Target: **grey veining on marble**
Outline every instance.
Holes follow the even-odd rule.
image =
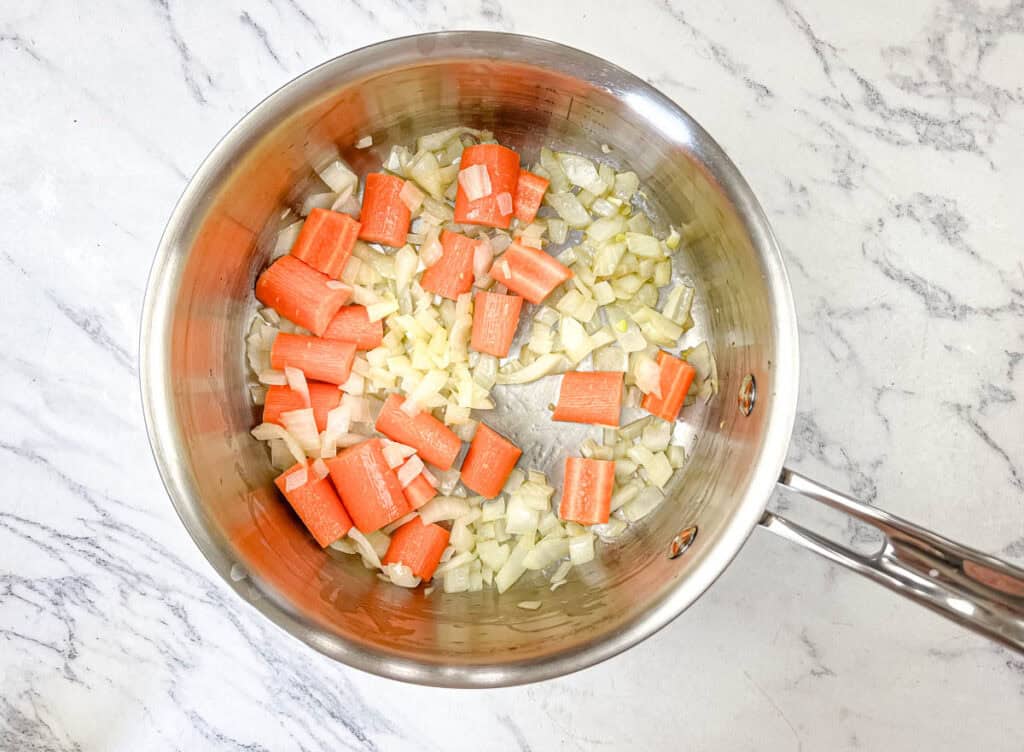
[[[1024,4],[975,0],[682,3],[640,0],[632,4],[484,0],[206,3],[155,0],[135,3],[3,3],[0,11],[0,295],[8,311],[0,370],[0,750],[638,749],[793,750],[1024,748],[1024,660],[784,543],[758,533],[708,595],[673,625],[623,656],[571,677],[530,687],[469,693],[399,685],[336,666],[274,629],[218,582],[176,519],[149,457],[136,388],[137,321],[148,267],[165,220],[191,172],[220,135],[267,93],[323,59],[386,37],[441,28],[495,28],[549,37],[600,54],[652,81],[687,108],[728,150],[758,193],[784,247],[800,314],[803,364],[799,417],[789,459],[794,467],[885,509],[1024,564]],[[862,532],[789,496],[772,504],[853,544],[870,543]]]

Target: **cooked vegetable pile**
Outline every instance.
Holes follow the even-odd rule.
[[[249,363],[259,382],[250,388],[264,415],[252,436],[268,442],[278,487],[320,546],[355,555],[397,586],[414,587],[439,576],[446,592],[476,591],[492,586],[504,593],[529,570],[545,570],[553,590],[595,557],[595,540],[610,541],[663,502],[665,486],[686,460],[684,447],[673,444],[673,427],[685,403],[712,398],[718,389],[714,361],[706,343],[678,353],[680,339],[690,326],[694,288],[673,282],[672,256],[682,239],[675,228],[662,238],[653,232],[636,175],[576,154],[541,151],[539,162],[524,170],[518,152],[496,143],[489,132],[460,127],[418,138],[416,150],[393,146],[380,172],[360,178],[340,159],[317,170],[324,188],[306,199],[299,213],[287,212],[271,264],[256,282],[255,296],[262,305],[247,336]],[[518,466],[523,450],[492,427],[493,389],[513,390],[544,377],[562,379],[550,419],[598,426],[595,437],[566,452],[562,489],[553,488],[544,473]],[[645,410],[644,416],[620,428],[623,407]]]

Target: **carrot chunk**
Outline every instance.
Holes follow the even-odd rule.
[[[325,339],[333,339],[356,343],[357,350],[369,350],[381,345],[383,337],[383,320],[370,321],[365,306],[359,305],[349,305],[341,308],[327,326],[322,335]]]
[[[381,173],[371,173],[366,176],[363,199],[360,217],[361,225],[358,237],[362,240],[394,247],[399,247],[405,244],[410,225],[411,215],[410,210],[400,198],[400,194],[405,181],[395,176]]]
[[[487,498],[494,498],[499,494],[523,452],[511,442],[481,422],[473,439],[461,469],[461,480],[466,487]]]
[[[562,378],[558,401],[552,416],[553,420],[560,421],[583,423],[614,427],[619,426],[624,374],[620,372],[577,372],[566,372]]]
[[[501,257],[494,262],[489,273],[491,277],[532,303],[539,304],[560,284],[575,276],[571,270],[543,251],[513,242]]]
[[[422,472],[407,486],[403,490],[406,500],[412,509],[418,509],[437,496],[437,490]]]
[[[263,422],[284,425],[281,417],[281,413],[306,408],[302,396],[288,386],[272,385],[267,391],[263,408]],[[318,382],[308,382],[310,401],[318,431],[325,431],[327,421],[327,413],[339,405],[342,393],[336,385]]]
[[[275,479],[275,484],[322,548],[326,547],[348,533],[352,526],[352,522],[328,477],[316,479],[311,468],[307,468],[298,463]],[[306,483],[287,491],[287,478],[300,470],[307,473]]]
[[[471,201],[465,191],[461,180],[457,190],[454,214],[456,223],[481,225],[500,228],[509,228],[512,219],[514,199],[520,172],[520,159],[518,154],[511,149],[497,144],[481,144],[464,148],[460,163],[460,172],[467,168],[482,164],[486,169],[491,190],[489,194]]]
[[[302,370],[307,378],[339,385],[345,383],[350,374],[356,351],[356,344],[349,342],[281,332],[275,337],[271,350],[271,366],[276,369],[282,369],[289,366]]]
[[[614,480],[615,461],[568,457],[565,463],[565,467],[562,497],[559,509],[559,515],[562,519],[584,525],[608,523]]]
[[[455,300],[462,294],[470,292],[474,280],[473,267],[474,250],[479,242],[461,234],[445,230],[441,234],[442,255],[438,261],[424,271],[419,284],[423,289],[449,299]]]
[[[545,193],[549,185],[549,180],[524,170],[520,170],[514,201],[514,211],[516,218],[525,224],[532,223],[540,207]]]
[[[416,517],[393,532],[388,549],[382,561],[385,564],[401,563],[409,567],[414,575],[424,580],[430,580],[449,541],[450,532],[438,524],[425,524],[421,518]]]
[[[360,532],[370,533],[398,519],[408,513],[410,509],[396,474],[388,465],[383,453],[381,439],[372,438],[347,449],[336,457],[325,460],[329,470],[331,479],[344,505]]]
[[[519,322],[519,317],[523,301],[522,297],[480,291],[475,295],[470,346],[477,351],[500,357],[507,356]]]
[[[428,412],[421,412],[412,418],[400,409],[405,400],[399,394],[390,394],[378,414],[375,429],[394,441],[413,447],[422,459],[444,470],[450,469],[461,448],[461,441],[455,433]]]
[[[328,287],[329,277],[306,264],[294,256],[287,255],[280,258],[261,274],[256,284],[255,295],[260,302],[276,311],[285,318],[319,335],[323,332],[334,315],[351,298],[352,289],[337,282]]]
[[[659,382],[662,397],[650,393],[645,395],[641,402],[641,407],[656,416],[670,422],[676,420],[696,373],[695,369],[688,363],[664,351],[659,351],[656,360],[661,369]]]
[[[290,254],[331,278],[339,278],[350,256],[360,230],[360,223],[347,214],[332,211],[314,207],[307,217]]]

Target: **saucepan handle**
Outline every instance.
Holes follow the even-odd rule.
[[[883,534],[883,542],[877,553],[865,555],[826,538],[771,512],[766,512],[760,524],[767,529],[854,571],[966,627],[1024,654],[1024,571],[1008,563],[957,543],[822,485],[785,467],[777,483],[782,486],[873,526]]]

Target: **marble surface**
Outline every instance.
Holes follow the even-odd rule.
[[[164,223],[188,177],[218,137],[268,92],[322,60],[385,37],[442,28],[492,28],[548,36],[606,57],[650,80],[686,107],[728,150],[756,190],[784,246],[801,320],[803,374],[791,465],[874,504],[1024,564],[1024,243],[1020,227],[1024,172],[1024,5],[974,0],[721,2],[700,4],[643,0],[602,11],[596,3],[485,0],[207,3],[156,1],[91,3],[4,2],[0,14],[0,297],[14,313],[0,355],[0,744],[3,750],[284,749],[476,750],[619,749],[812,750],[1021,749],[1024,744],[1024,659],[759,531],[709,594],[668,628],[623,656],[565,679],[507,690],[461,692],[400,685],[334,665],[271,626],[218,581],[176,519],[150,458],[137,395],[137,324],[148,266]],[[848,541],[859,533],[793,499],[778,497],[771,505]]]

